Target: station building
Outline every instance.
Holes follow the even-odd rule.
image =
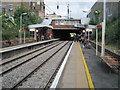
[[[21,6],[19,5],[24,5],[26,8],[32,12],[37,14],[38,16],[43,17],[45,16],[45,11],[44,0],[36,0],[38,1],[34,0],[30,1],[26,0],[22,0],[18,1],[19,0],[15,1],[2,1],[0,5],[1,9],[2,9],[2,13],[7,14],[15,15],[14,14],[14,13],[17,7]]]
[[[120,17],[120,10],[119,12],[120,5],[120,1],[115,2],[115,1],[112,2],[108,0],[106,0],[106,18],[109,22],[110,21],[116,18]],[[104,4],[104,0],[97,0],[97,2],[92,6],[91,11],[88,15],[88,17],[89,17],[94,20],[95,20],[95,14],[94,14],[96,10],[99,10],[101,13],[99,17],[99,20],[102,21],[103,19],[103,10]]]

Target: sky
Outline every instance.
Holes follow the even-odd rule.
[[[86,17],[86,16],[90,11],[91,8],[97,0],[44,0],[45,4],[45,13],[48,14],[52,14],[54,12],[58,15],[65,16],[69,15],[67,13],[67,7],[69,3],[69,11],[71,11],[70,16],[74,18],[78,19]],[[57,9],[57,4],[59,7],[59,9]],[[83,12],[83,11],[87,11],[88,12]]]

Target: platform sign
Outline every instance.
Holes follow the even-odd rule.
[[[92,29],[85,29],[87,30],[85,31],[92,32]]]
[[[35,31],[35,28],[30,28],[29,31]]]
[[[19,32],[25,32],[25,30],[19,30]]]
[[[97,28],[102,28],[102,23],[101,23],[97,25]]]

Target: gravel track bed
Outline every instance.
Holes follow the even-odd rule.
[[[3,72],[21,63],[24,62],[32,57],[33,57],[46,50],[56,45],[57,44],[50,46],[39,51],[38,51],[26,56],[19,59],[17,59],[17,60],[2,66],[2,72]]]
[[[48,58],[56,51],[62,46],[67,42],[65,42],[56,47],[48,51],[41,55],[26,63],[15,69],[8,73],[3,76],[2,83],[2,87],[5,88],[11,88],[18,82],[26,76],[37,67]]]
[[[22,56],[40,49],[47,46],[51,45],[58,42],[58,41],[49,44],[42,45],[39,48],[35,48],[34,50],[31,50],[27,52],[23,52],[23,53],[21,53],[18,55],[17,56],[10,57],[11,58],[3,59],[0,63],[1,64],[10,61],[18,57],[24,56]],[[59,41],[60,42],[60,41]]]
[[[60,63],[62,59],[70,45],[70,43],[68,44],[63,48],[53,57],[44,65],[36,72],[33,74],[35,75],[33,75],[29,78],[23,83],[22,84],[22,85],[17,88],[44,88],[49,80],[50,80],[51,77]]]

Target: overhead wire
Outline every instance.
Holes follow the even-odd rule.
[[[45,4],[45,6],[47,6],[46,10],[48,8],[50,9],[48,10],[51,10],[54,14],[55,10],[54,12],[50,7],[48,7],[49,6]]]
[[[46,10],[50,12],[51,14],[51,11],[50,10],[46,8]]]

